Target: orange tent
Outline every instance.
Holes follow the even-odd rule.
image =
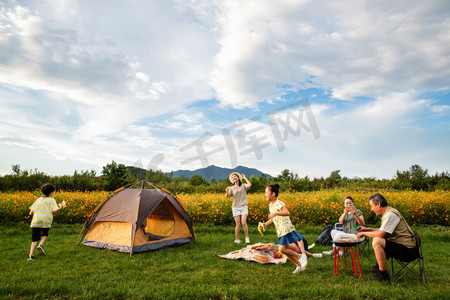
[[[185,208],[179,199],[166,190],[157,188],[145,189],[146,182],[142,182],[141,188],[122,188],[114,192],[112,196],[101,202],[93,212],[93,216],[86,224],[80,236],[83,245],[94,247],[110,249],[128,253],[141,252],[159,249],[165,247],[181,245],[195,240],[193,226]]]

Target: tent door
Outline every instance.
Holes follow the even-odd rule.
[[[171,235],[174,231],[175,225],[175,221],[172,214],[163,201],[158,206],[153,212],[152,214],[147,217],[146,222],[144,222],[145,231],[150,240],[157,240],[162,239]]]

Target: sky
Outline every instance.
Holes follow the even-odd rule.
[[[393,178],[397,170],[404,171],[417,163],[432,175],[450,170],[450,2],[446,0],[422,1],[389,1],[345,0],[341,1],[269,0],[166,0],[144,1],[105,0],[15,1],[0,1],[0,175],[12,174],[12,165],[57,176],[92,170],[101,175],[102,167],[112,162],[167,172],[173,170],[193,170],[211,165],[230,168],[242,165],[276,176],[286,168],[302,177],[326,177],[336,170],[348,178],[359,177]]]

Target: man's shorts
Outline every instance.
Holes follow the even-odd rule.
[[[48,236],[48,235],[50,228],[44,228],[32,227],[32,242],[35,242],[40,241],[42,235],[43,236]]]
[[[232,213],[234,218],[235,217],[241,215],[248,215],[248,207],[246,204],[245,206],[235,207],[232,208]]]
[[[386,245],[385,250],[386,258],[393,257],[405,262],[413,261],[415,259],[419,257],[419,252],[418,247],[413,248],[409,248],[401,244],[396,243],[388,240],[386,240]]]

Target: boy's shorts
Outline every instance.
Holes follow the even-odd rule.
[[[43,236],[48,236],[48,235],[50,228],[44,228],[32,227],[32,242],[35,242],[40,241],[42,235]]]
[[[413,248],[409,248],[401,244],[396,243],[388,240],[386,240],[386,245],[385,250],[386,258],[393,257],[405,262],[408,262],[413,260],[419,257],[419,254],[418,247]]]

